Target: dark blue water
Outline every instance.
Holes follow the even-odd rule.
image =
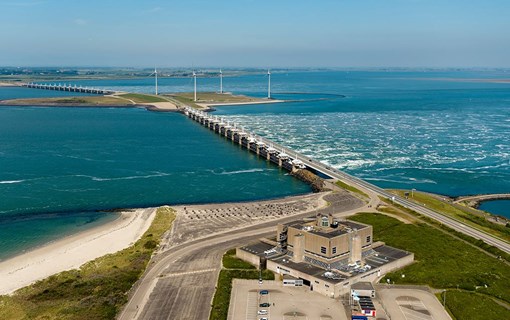
[[[479,209],[495,214],[510,218],[510,200],[493,200],[495,201],[490,201],[482,202],[480,205]]]

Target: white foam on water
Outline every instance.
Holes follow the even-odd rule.
[[[24,182],[26,180],[3,180],[5,181],[0,181],[0,184],[15,184]]]
[[[227,171],[219,173],[219,175],[229,175],[240,174],[247,173],[260,172],[265,171],[264,169],[256,168],[252,169],[241,170],[233,171]]]

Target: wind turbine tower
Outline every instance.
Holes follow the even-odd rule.
[[[155,95],[158,95],[158,75],[156,67],[154,71],[155,77]]]
[[[196,73],[197,72],[193,71],[194,85],[194,100],[196,103],[197,99],[197,90],[196,77]]]
[[[267,73],[268,77],[268,97],[266,98],[271,99],[271,73],[269,69],[268,69]]]
[[[220,71],[220,94],[224,93],[223,92],[223,83],[222,85],[223,78],[223,74],[221,68]]]

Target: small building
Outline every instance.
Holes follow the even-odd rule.
[[[375,298],[375,290],[372,283],[370,282],[362,281],[364,282],[358,282],[352,285],[351,288],[351,295],[354,296],[365,296],[373,298]]]

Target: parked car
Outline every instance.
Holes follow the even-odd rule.
[[[268,311],[266,310],[259,310],[258,313],[258,315],[267,315],[268,313]]]
[[[261,307],[270,307],[270,304],[268,303],[262,303],[258,306]]]
[[[267,290],[261,290],[259,293],[262,295],[266,295],[270,292]]]

